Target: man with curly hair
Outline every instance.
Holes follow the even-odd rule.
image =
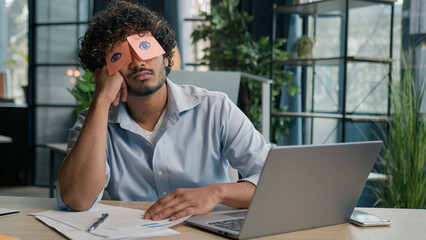
[[[176,45],[175,34],[164,19],[140,5],[122,1],[113,1],[107,9],[96,14],[91,21],[82,42],[82,48],[79,54],[83,67],[94,72],[96,89],[93,99],[89,108],[81,112],[76,123],[70,131],[68,146],[68,154],[61,167],[58,178],[57,198],[59,206],[81,211],[90,208],[102,198],[105,188],[112,199],[127,201],[152,201],[156,202],[145,212],[144,218],[158,220],[169,216],[174,220],[185,216],[205,214],[219,204],[240,208],[248,207],[270,147],[241,111],[222,93],[209,91],[192,86],[178,86],[166,77],[172,65],[173,49]],[[153,36],[161,47],[164,53],[148,59],[138,53],[137,46],[132,45],[129,39]],[[230,183],[227,171],[229,164],[238,170],[242,178],[236,183]],[[124,57],[126,51],[129,58],[129,63],[122,66],[114,73],[109,66]],[[110,57],[117,45],[129,49]],[[149,48],[150,44],[145,43],[142,47]]]

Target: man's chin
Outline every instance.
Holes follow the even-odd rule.
[[[144,97],[152,95],[158,91],[164,85],[164,81],[161,85],[158,85],[154,87],[145,87],[144,90],[137,91],[129,89],[128,90],[128,96],[133,97]]]
[[[146,90],[144,91],[134,91],[128,92],[128,96],[131,97],[145,97],[153,94],[157,91],[153,90]]]

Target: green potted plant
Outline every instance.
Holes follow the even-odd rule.
[[[88,70],[84,74],[78,81],[76,85],[71,89],[67,89],[75,98],[79,103],[79,104],[76,111],[78,115],[82,110],[83,110],[89,107],[93,96],[95,91],[95,85],[93,82],[94,77],[92,72]]]
[[[392,87],[391,101],[392,105],[392,114],[388,129],[382,128],[381,133],[384,137],[384,157],[379,159],[379,168],[388,178],[383,182],[379,182],[373,185],[373,191],[378,200],[377,204],[379,204],[384,207],[411,208],[426,208],[426,115],[422,111],[421,106],[425,99],[426,83],[426,77],[425,72],[419,74],[414,71],[414,65],[412,61],[412,51],[409,51],[405,58],[403,56],[403,65],[401,80],[395,80]]]
[[[293,44],[291,49],[290,52],[292,53],[296,52],[297,53],[297,57],[301,59],[312,58],[313,56],[313,50],[314,40],[311,38],[305,35],[302,35],[301,37],[297,39],[295,43]]]

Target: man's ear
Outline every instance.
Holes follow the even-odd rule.
[[[166,66],[166,68],[169,64],[169,59],[164,55],[166,54],[163,54],[163,58],[164,66]]]

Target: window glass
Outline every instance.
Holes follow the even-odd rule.
[[[37,129],[36,144],[54,143],[63,142],[67,142],[69,132],[69,128],[71,128],[75,122],[76,116],[75,108],[71,107],[56,107],[51,106],[47,107],[36,107],[36,127]]]
[[[339,84],[339,66],[316,66],[314,74],[314,84],[313,88],[314,104],[313,108],[315,112],[342,112],[339,104],[339,93],[340,89]]]
[[[77,63],[77,43],[78,45],[77,26],[75,25],[62,25],[57,26],[38,26],[37,31],[36,62],[38,64],[68,64],[66,63],[73,64]]]
[[[209,15],[211,11],[211,0],[183,0],[179,2],[179,15],[181,23],[178,41],[179,45],[182,62],[182,68],[185,70],[208,71],[208,66],[202,66],[198,65],[205,53],[202,50],[210,45],[210,41],[200,41],[196,44],[193,45],[191,35],[194,30],[197,29],[202,22],[199,18],[199,14],[202,12],[207,12]]]
[[[348,63],[347,80],[347,103],[346,108],[348,113],[367,113],[386,114],[388,107],[388,90],[389,80],[388,76],[389,66],[388,64],[360,63]]]
[[[79,0],[79,21],[82,22],[88,22],[90,14],[89,15],[90,9],[89,0]]]
[[[77,0],[39,0],[35,1],[36,5],[36,22],[39,23],[68,22],[75,22],[77,19]]]
[[[202,50],[210,46],[210,41],[201,40],[194,44],[193,44],[191,36],[192,32],[197,29],[200,25],[200,21],[184,21],[182,25],[182,30],[183,40],[180,45],[184,51],[188,51],[182,54],[184,64],[183,62],[182,66],[185,70],[204,71],[208,71],[208,66],[198,65],[205,54]]]
[[[310,144],[310,124],[311,118],[292,117],[290,118],[285,118],[286,124],[285,126],[288,128],[288,132],[283,131],[281,132],[282,136],[277,138],[277,145],[291,145]],[[278,124],[277,126],[273,126],[272,128],[279,128]],[[306,126],[307,127],[302,127],[302,126]]]
[[[341,137],[340,133],[341,125],[341,120],[333,119],[317,118],[313,118],[312,144],[323,144],[340,142]]]
[[[343,17],[339,16],[334,16],[332,17],[318,17],[316,22],[317,28],[316,35],[314,41],[313,56],[316,58],[339,57],[342,54],[340,53],[341,49],[341,32]]]
[[[348,142],[369,141],[373,141],[378,139],[377,136],[381,136],[381,132],[380,128],[385,129],[386,129],[387,124],[383,122],[351,122],[349,121],[345,123],[346,125],[346,130],[345,141]]]
[[[9,102],[22,103],[26,102],[24,90],[28,85],[28,5],[26,0],[11,0],[7,1],[0,1],[0,100]]]
[[[277,145],[289,145],[312,144],[320,144],[335,143],[340,141],[341,137],[341,120],[337,119],[313,118],[309,117],[309,118],[294,117],[296,118],[290,118],[286,121],[286,125],[288,128],[288,133],[284,133],[282,138],[277,140]]]
[[[416,58],[418,66],[416,73],[416,77],[420,80],[417,81],[419,81],[423,80],[423,90],[426,91],[426,41],[424,41],[417,47],[416,52]],[[426,113],[426,93],[424,93],[424,95],[421,109],[422,113]]]
[[[80,26],[79,24],[78,31],[79,31],[78,36],[79,36],[78,39],[78,49],[81,49],[81,43],[82,39],[84,36],[87,28],[87,24],[81,24]]]
[[[389,58],[390,34],[391,34],[390,29],[391,9],[388,5],[379,4],[360,8],[355,8],[350,11],[349,16],[348,48],[348,56],[359,56],[375,58]]]
[[[83,72],[80,68],[76,67],[78,63],[79,38],[83,35],[86,30],[89,19],[91,15],[90,11],[90,0],[39,0],[35,2],[35,15],[36,19],[35,32],[35,53],[34,57],[35,61],[35,91],[36,116],[35,120],[36,136],[36,144],[41,145],[51,142],[66,142],[68,135],[68,130],[73,124],[76,118],[75,107],[61,106],[62,105],[72,105],[77,104],[76,100],[66,89],[72,89]],[[42,147],[38,147],[35,156],[36,171],[35,175],[36,183],[44,184],[46,180],[46,167],[47,163],[46,158],[48,151]]]
[[[36,90],[37,104],[77,104],[75,99],[66,89],[72,89],[81,75],[83,73],[81,69],[77,69],[74,67],[37,67],[36,70],[37,83]]]

